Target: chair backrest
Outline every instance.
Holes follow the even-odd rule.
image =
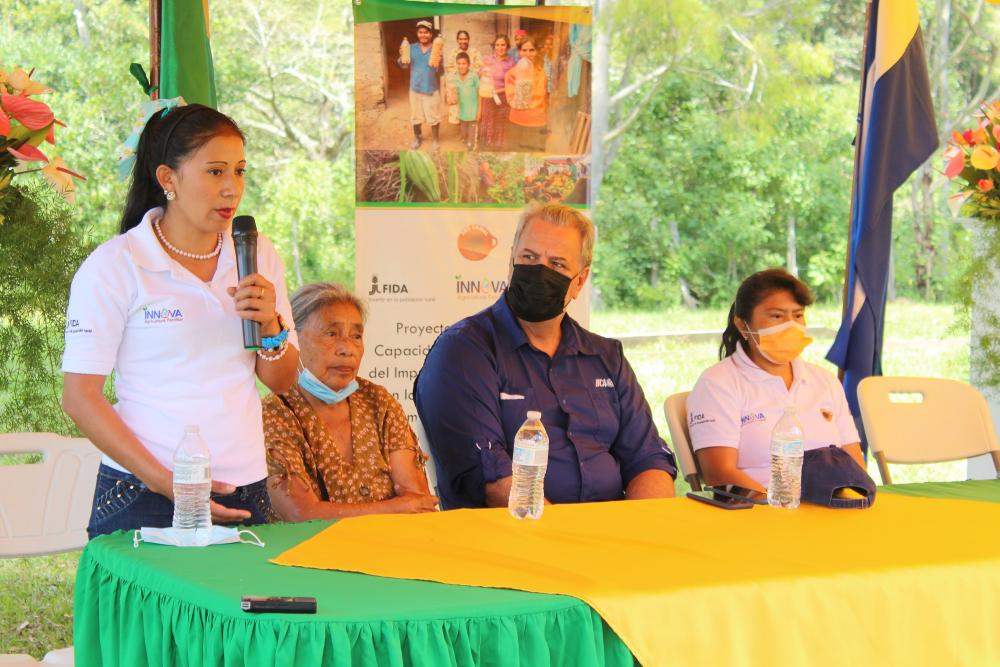
[[[1000,473],[1000,451],[988,406],[982,394],[970,385],[950,379],[872,376],[860,381],[858,388],[858,400],[868,442],[878,461],[884,484],[891,483],[886,463],[931,463],[956,460],[991,453]]]
[[[697,459],[691,446],[688,428],[688,418],[686,402],[689,392],[681,392],[669,396],[664,403],[664,411],[672,443],[680,465],[682,474],[693,490],[701,490],[700,470],[697,464]]]
[[[40,453],[42,460],[37,463],[0,465],[0,557],[25,556],[79,549],[87,543],[86,527],[89,519],[101,454],[87,439],[66,437],[50,433],[13,433],[0,435],[0,454]]]

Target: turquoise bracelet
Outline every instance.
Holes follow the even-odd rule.
[[[275,350],[281,347],[288,337],[289,329],[283,328],[277,336],[265,337],[262,338],[262,348],[266,350]]]

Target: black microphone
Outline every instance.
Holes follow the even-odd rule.
[[[238,276],[240,280],[257,271],[257,230],[255,220],[252,216],[246,215],[234,217],[232,229],[237,262]],[[256,350],[262,347],[261,331],[259,322],[243,319],[242,325],[244,348],[250,350]]]

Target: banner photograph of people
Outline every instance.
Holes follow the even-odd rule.
[[[357,193],[359,202],[410,201],[469,203],[521,206],[525,201],[525,186],[538,176],[538,158],[555,155],[573,163],[573,181],[558,189],[530,190],[563,200],[586,175],[590,150],[591,68],[589,11],[583,8],[561,9],[544,7],[422,16],[355,24],[356,70]],[[534,160],[514,156],[533,153]]]

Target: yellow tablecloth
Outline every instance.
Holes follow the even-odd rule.
[[[601,615],[644,665],[713,665],[1000,665],[1000,504],[882,495],[869,511],[834,510],[804,505],[796,512],[756,506],[753,510],[725,511],[684,499],[547,506],[541,521],[515,521],[503,509],[455,511],[415,516],[383,515],[343,520],[274,559],[278,564],[359,572],[381,576],[572,595],[586,601]]]

